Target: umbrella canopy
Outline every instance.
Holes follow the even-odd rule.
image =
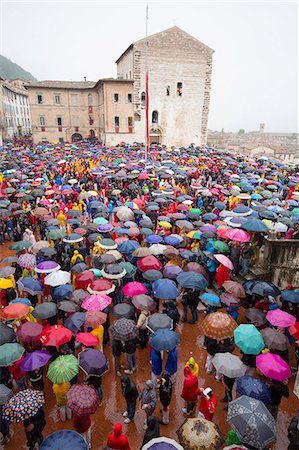
[[[85,321],[86,314],[82,312],[74,312],[76,313],[72,314],[68,317],[67,318],[64,323],[64,326],[70,330],[75,333],[79,330],[84,323]]]
[[[250,240],[250,234],[245,231],[241,229],[228,229],[225,234],[226,234],[226,237],[231,240],[241,242],[249,242]]]
[[[13,303],[15,304],[10,304],[2,309],[1,314],[1,315],[4,319],[9,320],[19,319],[25,315],[28,314],[29,310],[29,306],[22,303]]]
[[[17,284],[19,288],[20,292],[27,292],[31,294],[32,295],[38,295],[43,294],[43,288],[40,282],[37,280],[33,278],[29,277],[25,277],[18,280]]]
[[[155,313],[148,317],[147,322],[147,328],[152,332],[154,332],[160,329],[170,329],[170,331],[173,327],[173,321],[167,314]]]
[[[286,335],[273,328],[266,328],[261,330],[261,333],[263,337],[265,343],[268,348],[271,349],[282,351],[287,350],[290,345],[289,341]]]
[[[223,285],[224,289],[229,293],[236,297],[241,298],[245,298],[246,294],[245,291],[243,287],[240,283],[234,281],[228,280],[223,283]]]
[[[38,273],[50,273],[52,272],[60,269],[60,266],[57,262],[53,261],[43,261],[36,266],[35,271]]]
[[[57,306],[55,303],[47,302],[45,303],[37,304],[32,314],[35,318],[43,319],[47,319],[51,317],[54,317],[57,313]]]
[[[93,349],[87,349],[81,352],[80,352],[78,356],[79,360],[79,366],[82,371],[87,375],[91,376],[97,376],[97,377],[101,376],[108,371],[108,365],[107,360],[103,352]]]
[[[268,353],[264,353],[256,357],[256,367],[267,377],[278,381],[282,381],[291,378],[291,370],[289,366],[279,355]]]
[[[71,274],[68,272],[60,270],[58,270],[51,273],[45,277],[44,282],[47,285],[54,287],[64,285],[71,282]]]
[[[69,313],[77,312],[79,310],[79,306],[73,302],[66,300],[59,302],[58,309],[60,310]]]
[[[29,270],[35,267],[36,263],[36,259],[35,255],[29,254],[30,253],[26,253],[22,255],[21,254],[18,260],[18,264],[23,268],[29,269]]]
[[[61,449],[70,450],[68,449],[77,450],[87,450],[89,449],[88,445],[86,441],[82,435],[72,430],[62,430],[53,433],[46,437],[40,445],[38,450],[54,450]]]
[[[269,388],[263,382],[258,379],[251,376],[246,375],[237,379],[236,390],[241,395],[245,395],[254,399],[259,400],[266,404],[272,404],[271,394]]]
[[[299,293],[298,291],[290,290],[284,290],[286,291],[282,291],[281,295],[281,299],[285,301],[292,302],[290,303],[295,303],[299,304]]]
[[[173,280],[163,278],[158,280],[157,280],[152,283],[152,287],[154,295],[156,298],[165,299],[175,299],[179,296],[179,292],[175,283]]]
[[[230,378],[235,378],[242,377],[246,373],[247,367],[237,356],[227,352],[223,353],[216,353],[213,359],[213,364],[218,372]]]
[[[266,322],[266,316],[265,312],[261,311],[260,309],[256,308],[252,307],[254,308],[250,308],[246,311],[245,316],[249,321],[257,327],[258,327],[265,324]]]
[[[29,343],[37,342],[43,330],[43,326],[41,324],[33,322],[25,322],[18,328],[17,335],[21,341]]]
[[[233,270],[233,264],[230,259],[225,256],[226,255],[218,254],[214,254],[214,258],[221,264],[231,270]]]
[[[89,311],[101,311],[111,304],[112,300],[112,298],[106,295],[97,294],[93,294],[93,295],[86,297],[83,301],[81,307],[86,310]]]
[[[146,444],[140,449],[142,450],[184,450],[182,446],[174,440],[163,436],[160,436],[162,437],[152,439]]]
[[[107,314],[100,311],[96,311],[90,310],[92,311],[87,311],[85,314],[85,325],[88,329],[88,327],[94,328],[101,324],[105,323],[107,319]]]
[[[169,351],[172,350],[179,344],[180,340],[178,333],[175,332],[168,329],[159,329],[152,334],[149,339],[150,344],[155,350],[159,352],[163,350]]]
[[[124,295],[131,297],[138,295],[145,294],[147,291],[147,289],[142,283],[138,282],[129,282],[122,288]]]
[[[162,264],[155,256],[149,255],[151,256],[147,256],[140,258],[137,262],[137,267],[143,272],[145,272],[149,270],[158,270],[158,271],[162,268]]]
[[[234,337],[235,343],[240,349],[244,354],[258,355],[265,346],[262,335],[253,324],[240,324],[234,332]]]
[[[228,404],[228,414],[227,419],[230,425],[236,433],[238,437],[245,445],[247,444],[261,450],[268,446],[272,442],[275,440],[275,421],[263,402],[259,401],[247,396],[243,395],[242,396],[233,401]]]
[[[48,363],[51,358],[51,354],[48,351],[44,350],[37,350],[27,354],[21,362],[20,365],[20,369],[26,372],[29,372],[44,366]]]
[[[75,281],[75,285],[76,289],[79,289],[86,290],[88,287],[96,278],[95,274],[91,271],[85,271],[78,274]]]
[[[13,395],[13,391],[5,386],[4,384],[0,384],[0,405],[4,405]]]
[[[218,296],[214,294],[204,292],[200,297],[200,298],[202,301],[204,303],[208,305],[214,306],[216,307],[220,307],[221,305],[220,300]]]
[[[81,343],[89,347],[99,345],[99,340],[97,336],[95,336],[88,332],[79,332],[76,336],[76,341]]]
[[[26,389],[19,392],[10,399],[6,404],[3,409],[3,417],[11,422],[19,422],[29,417],[33,417],[44,404],[44,393],[36,390]]]
[[[223,441],[218,426],[212,422],[207,420],[203,418],[191,418],[186,419],[177,431],[178,438],[180,443],[184,449],[197,450],[217,450],[221,448]]]
[[[261,296],[271,296],[275,297],[279,295],[280,291],[275,284],[271,283],[273,282],[257,279],[252,279],[254,280],[249,280],[244,282],[243,285],[245,292],[252,295],[253,294]]]
[[[144,294],[140,295],[138,295],[133,297],[132,299],[132,303],[137,309],[141,311],[143,310],[150,311],[154,311],[156,308],[156,304],[154,300],[149,296]]]
[[[233,320],[231,316],[225,313],[220,312],[216,312],[208,315],[203,321],[202,326],[203,334],[208,337],[215,339],[220,340],[232,337],[234,335],[234,331],[237,327],[237,323]]]
[[[25,350],[20,344],[16,343],[6,343],[0,346],[0,367],[4,367],[8,366],[12,364],[16,361],[20,359],[23,354]]]
[[[123,341],[127,341],[133,339],[137,336],[137,328],[135,322],[126,318],[123,318],[116,320],[110,328],[110,331],[114,339]]]
[[[0,323],[0,346],[1,346],[6,343],[10,343],[14,341],[16,339],[16,335],[13,329],[5,324],[4,323]]]
[[[134,310],[133,306],[126,303],[118,303],[120,304],[116,304],[113,309],[113,314],[116,318],[120,319],[121,318],[130,318],[134,314]]]
[[[84,416],[94,414],[101,403],[97,392],[94,387],[84,384],[74,384],[67,393],[67,406],[76,414],[80,416]]]
[[[73,355],[62,355],[55,359],[49,366],[47,374],[47,378],[49,378],[52,383],[59,384],[63,383],[68,382],[78,374],[78,362],[77,358]]]
[[[178,266],[170,264],[168,266],[167,264],[163,270],[163,275],[165,278],[174,279],[174,281],[177,277],[182,271],[182,269]]]
[[[273,326],[284,327],[288,327],[294,325],[296,321],[296,319],[293,315],[286,313],[286,312],[279,309],[275,309],[275,310],[268,311],[266,318]]]
[[[40,337],[40,340],[44,346],[53,346],[57,347],[67,342],[69,342],[72,336],[72,332],[65,327],[61,325],[55,325],[51,326],[44,330]]]
[[[185,288],[187,288],[201,290],[205,289],[208,285],[206,278],[202,275],[196,272],[181,272],[177,277],[177,281],[179,285]]]

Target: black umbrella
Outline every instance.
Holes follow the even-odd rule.
[[[116,318],[120,319],[121,318],[128,318],[132,317],[134,310],[133,306],[130,305],[126,303],[118,303],[113,309],[113,314]]]
[[[0,345],[7,343],[10,343],[16,340],[16,335],[12,328],[3,323],[0,323]]]
[[[173,321],[167,314],[155,313],[149,317],[147,321],[147,327],[150,331],[154,332],[160,329],[167,329],[171,330],[173,327]]]
[[[14,263],[18,261],[18,258],[14,256],[8,256],[10,257],[6,257],[0,261],[2,262],[0,263]]]
[[[46,247],[39,250],[38,254],[46,257],[52,257],[56,255],[57,253],[56,249],[51,247]]]
[[[46,319],[47,319],[56,315],[57,313],[57,307],[55,303],[49,302],[45,302],[47,303],[37,304],[32,314],[35,318]]]

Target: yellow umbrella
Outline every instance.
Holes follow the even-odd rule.
[[[0,289],[5,289],[12,288],[13,286],[13,282],[11,280],[4,278],[0,278]]]
[[[172,225],[169,223],[165,221],[160,221],[162,222],[158,222],[158,226],[159,225],[165,228],[172,228]]]

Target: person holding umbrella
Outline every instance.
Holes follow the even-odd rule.
[[[121,377],[121,379],[122,393],[126,401],[126,410],[123,414],[123,417],[125,417],[124,422],[125,423],[127,424],[134,420],[136,406],[136,402],[138,398],[138,391],[134,382],[126,375],[125,375]]]

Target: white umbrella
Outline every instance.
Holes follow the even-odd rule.
[[[126,221],[133,220],[134,218],[134,214],[132,210],[126,206],[122,206],[115,208],[117,217],[122,221]]]
[[[213,364],[217,371],[230,378],[236,378],[244,376],[246,372],[247,367],[237,356],[227,352],[225,353],[216,353],[213,359]]]
[[[47,285],[54,287],[66,284],[70,282],[71,278],[71,274],[68,272],[60,270],[53,272],[45,277],[44,282]]]
[[[151,252],[152,255],[160,255],[164,253],[167,248],[167,246],[162,244],[152,244],[149,248]]]

